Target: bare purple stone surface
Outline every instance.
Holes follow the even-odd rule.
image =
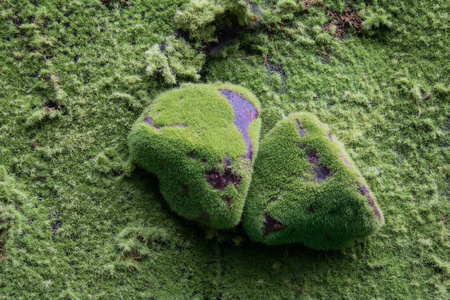
[[[230,182],[236,187],[238,186],[241,180],[242,179],[232,172],[230,168],[224,166],[224,172],[222,173],[218,172],[220,171],[213,169],[215,170],[208,171],[205,173],[207,182],[215,189],[223,190]]]
[[[147,116],[143,121],[144,122],[151,126],[153,128],[157,131],[160,131],[160,127],[155,126],[153,122],[153,119],[151,117]]]
[[[300,126],[300,123],[298,119],[296,119],[297,127],[297,129],[301,138],[302,138],[306,135],[305,130],[304,128]]]
[[[229,90],[219,90],[227,99],[232,107],[234,112],[234,124],[240,132],[243,138],[244,142],[246,146],[246,152],[243,158],[252,159],[252,151],[251,142],[248,134],[248,130],[250,123],[258,117],[258,113],[256,109],[253,104],[246,99],[241,96],[237,93]]]
[[[318,154],[316,149],[314,148],[313,148],[308,152],[307,157],[309,162],[314,165],[318,165],[320,156]]]
[[[364,196],[366,196],[366,201],[369,206],[371,206],[375,214],[378,218],[379,220],[381,219],[381,215],[378,209],[375,204],[373,199],[368,189],[365,185],[362,185],[362,186],[358,184],[359,193]]]
[[[162,126],[158,126],[154,125],[153,119],[151,117],[147,116],[142,122],[146,123],[157,131],[161,131]],[[179,124],[175,124],[170,126],[171,127],[181,127],[185,128],[187,127],[186,125]]]
[[[313,170],[315,174],[315,179],[318,183],[322,183],[323,182],[329,177],[332,175],[329,169],[325,166],[319,163],[320,156],[315,148],[311,148],[307,155],[308,162],[315,166]]]
[[[318,183],[321,183],[325,181],[331,174],[328,168],[322,165],[320,165],[315,171],[315,178]]]
[[[340,157],[343,162],[349,167],[351,168],[352,167],[352,163],[351,165],[341,153],[340,156]]]

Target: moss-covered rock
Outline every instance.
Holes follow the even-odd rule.
[[[145,110],[134,125],[128,139],[130,153],[138,165],[158,176],[161,192],[172,209],[183,217],[214,228],[221,229],[232,227],[239,223],[251,179],[252,163],[257,154],[259,134],[261,122],[259,117],[260,105],[256,97],[244,88],[232,85],[219,83],[210,85],[190,84],[178,89],[174,89],[159,96],[149,108]]]
[[[355,241],[363,239],[377,231],[383,223],[384,219],[372,193],[370,193],[367,184],[341,144],[334,140],[317,118],[307,113],[295,113],[280,121],[267,135],[263,140],[254,171],[252,185],[248,195],[243,217],[244,229],[252,240],[271,245],[293,243],[301,243],[314,249],[341,249],[352,245]]]

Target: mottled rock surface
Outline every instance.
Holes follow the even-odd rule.
[[[341,249],[352,245],[355,241],[363,239],[377,231],[385,221],[373,195],[356,167],[345,151],[344,146],[331,137],[316,117],[307,113],[295,113],[282,120],[269,132],[261,143],[261,148],[256,161],[253,179],[244,211],[243,224],[245,230],[251,239],[271,245],[293,243],[301,243],[314,249]]]
[[[161,192],[171,208],[181,216],[213,228],[230,228],[239,223],[251,178],[253,160],[257,154],[260,125],[259,112],[260,106],[257,98],[244,88],[227,84],[214,84],[212,85],[187,85],[179,89],[172,90],[159,96],[150,107],[146,109],[134,125],[128,139],[131,155],[138,164],[148,171],[157,175],[159,179]]]

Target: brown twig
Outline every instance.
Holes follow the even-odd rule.
[[[332,55],[325,52],[318,50],[313,50],[315,51],[323,54],[327,56],[331,56]]]

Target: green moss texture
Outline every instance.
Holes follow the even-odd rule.
[[[171,208],[183,217],[211,227],[221,229],[233,227],[239,223],[249,185],[251,181],[252,164],[258,150],[258,144],[261,121],[258,117],[260,106],[259,101],[246,89],[228,84],[196,85],[191,84],[162,94],[152,104],[138,119],[129,136],[129,147],[132,158],[142,167],[158,176],[161,192]]]
[[[332,138],[317,118],[307,113],[295,113],[282,120],[267,134],[262,142],[259,156],[255,163],[255,171],[245,208],[243,223],[244,228],[252,240],[271,245],[294,243],[301,243],[309,247],[323,250],[344,248],[353,245],[356,240],[361,240],[378,230],[383,222],[383,217],[372,194],[368,190],[367,185],[354,164],[346,153],[342,145]]]
[[[213,42],[194,44],[190,38],[179,44],[176,40],[186,38],[175,21],[177,12],[188,11],[191,0],[0,0],[0,166],[0,181],[6,189],[0,201],[11,222],[1,224],[0,299],[379,299],[449,299],[450,291],[450,96],[450,2],[446,0],[331,0],[297,1],[261,0],[249,1],[251,8],[259,8],[258,22],[237,28],[238,22],[232,13],[218,14],[212,24],[199,20],[206,32],[214,24]],[[329,126],[329,133],[345,145],[347,153],[366,181],[384,214],[386,222],[376,235],[341,251],[318,251],[299,244],[271,246],[250,241],[240,225],[231,230],[204,229],[172,212],[161,193],[158,178],[131,163],[127,138],[136,120],[163,93],[174,87],[172,74],[180,85],[195,78],[200,83],[229,82],[250,90],[260,100],[261,140],[284,117],[299,111],[312,113]],[[173,52],[163,51],[164,59],[154,47],[173,35]],[[186,59],[192,59],[194,70],[185,65]],[[363,32],[349,24],[362,24]],[[219,26],[218,18],[231,27]]]

